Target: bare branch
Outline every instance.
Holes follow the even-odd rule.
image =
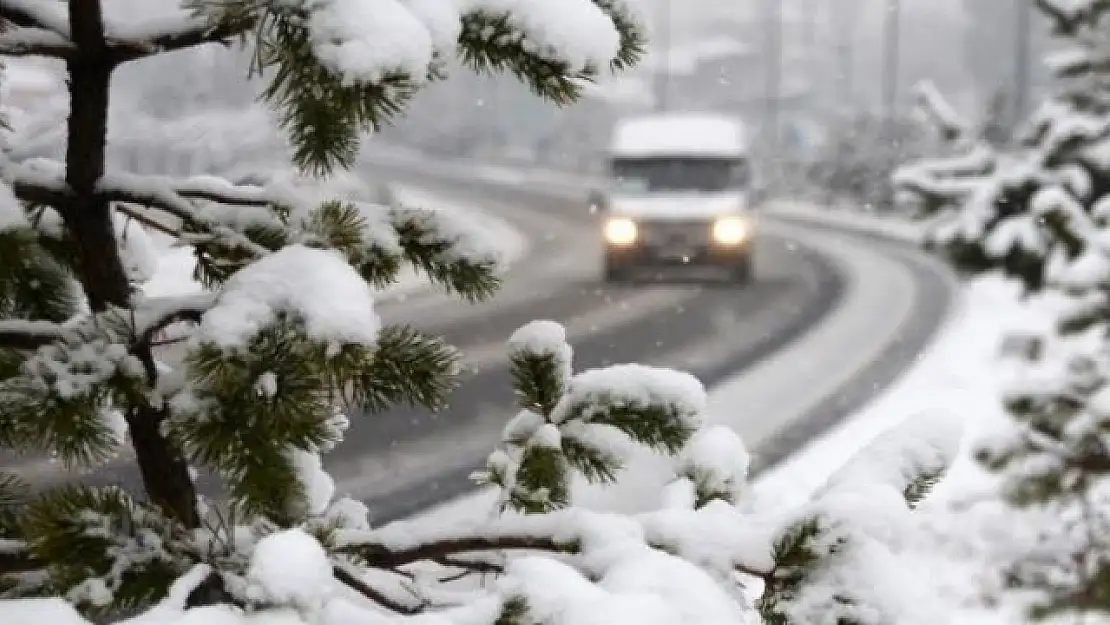
[[[188,179],[181,181],[171,183],[176,192],[183,197],[196,200],[208,201],[226,205],[249,206],[266,206],[276,203],[277,199],[268,195],[261,187],[253,187],[239,186],[229,183],[216,188],[213,184],[196,179]]]
[[[150,228],[171,236],[179,236],[180,232],[125,204],[117,203],[115,209],[126,216],[128,219],[132,219]]]
[[[141,324],[137,331],[136,347],[151,345],[158,333],[175,323],[182,322],[198,323],[205,312],[211,308],[214,302],[211,296],[192,296],[169,298],[155,311],[149,314],[150,319]],[[144,302],[149,306],[152,302]]]
[[[339,581],[385,608],[402,615],[414,615],[423,611],[425,607],[423,604],[410,606],[402,604],[391,599],[384,594],[358,579],[356,576],[340,565],[334,565],[333,570],[333,575]]]
[[[513,535],[495,536],[477,535],[458,537],[431,542],[408,548],[394,550],[379,542],[362,542],[354,541],[339,546],[339,551],[356,555],[365,560],[370,566],[386,569],[393,569],[423,561],[436,561],[458,554],[483,551],[518,550],[535,550],[559,553],[576,553],[579,546],[572,542],[556,541],[553,537],[530,535]]]
[[[65,329],[54,323],[43,321],[17,320],[0,320],[0,347],[24,350],[33,350],[45,345],[66,339],[69,335]]]
[[[425,561],[477,571],[497,572],[500,567],[493,563],[455,558],[458,554],[495,551],[524,550],[568,554],[578,553],[580,548],[576,541],[557,540],[553,537],[535,534],[514,534],[498,535],[490,533],[462,536],[430,541],[426,543],[398,549],[391,548],[374,538],[373,533],[355,533],[345,539],[339,539],[338,552],[356,555],[374,568],[391,569]],[[774,570],[766,570],[735,561],[732,566],[736,571],[765,581],[770,580],[774,574]]]
[[[18,573],[26,573],[43,569],[45,564],[33,558],[25,549],[15,551],[0,551],[0,575]]]
[[[733,567],[735,571],[748,576],[762,580],[766,583],[770,583],[773,579],[775,574],[774,570],[768,571],[749,566],[739,563],[735,563]]]
[[[157,54],[209,44],[229,45],[234,38],[243,36],[254,28],[256,23],[253,18],[246,17],[236,21],[226,21],[215,24],[196,18],[187,18],[170,26],[166,26],[141,38],[115,36],[108,32],[109,47],[113,50],[114,61],[120,64]]]
[[[502,565],[486,561],[447,557],[441,557],[434,560],[438,564],[445,567],[463,569],[468,572],[489,573],[500,573],[504,571],[504,567]]]

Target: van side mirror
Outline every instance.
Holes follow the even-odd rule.
[[[591,214],[602,213],[608,209],[608,203],[605,194],[599,190],[595,189],[590,191],[587,199],[589,210]]]
[[[759,210],[764,207],[767,197],[766,193],[761,189],[752,189],[752,190],[749,194],[748,206],[749,210]]]

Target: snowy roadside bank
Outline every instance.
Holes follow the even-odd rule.
[[[921,224],[895,216],[885,216],[857,211],[828,209],[812,203],[791,200],[770,202],[765,209],[767,214],[777,218],[808,223],[837,226],[857,232],[873,234],[884,238],[917,244],[923,241],[924,231]]]
[[[998,352],[1003,336],[1013,331],[1033,331],[1046,328],[1052,318],[1036,307],[1019,303],[1017,286],[992,275],[966,284],[959,312],[913,368],[871,404],[754,481],[753,505],[768,510],[787,509],[804,501],[825,484],[829,474],[885,430],[904,422],[948,415],[964,422],[964,435],[960,454],[945,476],[914,516],[924,538],[908,552],[914,569],[933,586],[935,596],[953,616],[952,622],[1006,625],[1028,622],[1015,602],[1006,600],[1000,572],[1001,553],[1022,548],[1022,532],[1035,530],[1021,527],[1022,517],[999,500],[997,483],[976,464],[971,453],[975,445],[1008,423],[999,400],[1000,386],[1008,371]]]

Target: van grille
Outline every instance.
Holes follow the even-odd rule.
[[[703,245],[709,240],[711,231],[711,224],[703,221],[698,222],[692,221],[690,222],[648,222],[639,224],[642,239],[645,244],[656,246],[681,245]]]

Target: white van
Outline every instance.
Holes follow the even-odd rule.
[[[616,125],[607,157],[609,172],[606,188],[595,190],[590,197],[591,209],[601,215],[605,254],[605,276],[608,281],[622,280],[638,267],[677,265],[710,265],[725,269],[732,280],[746,283],[752,276],[753,221],[749,206],[752,190],[752,173],[744,124],[737,118],[712,114],[670,113],[624,119]]]

